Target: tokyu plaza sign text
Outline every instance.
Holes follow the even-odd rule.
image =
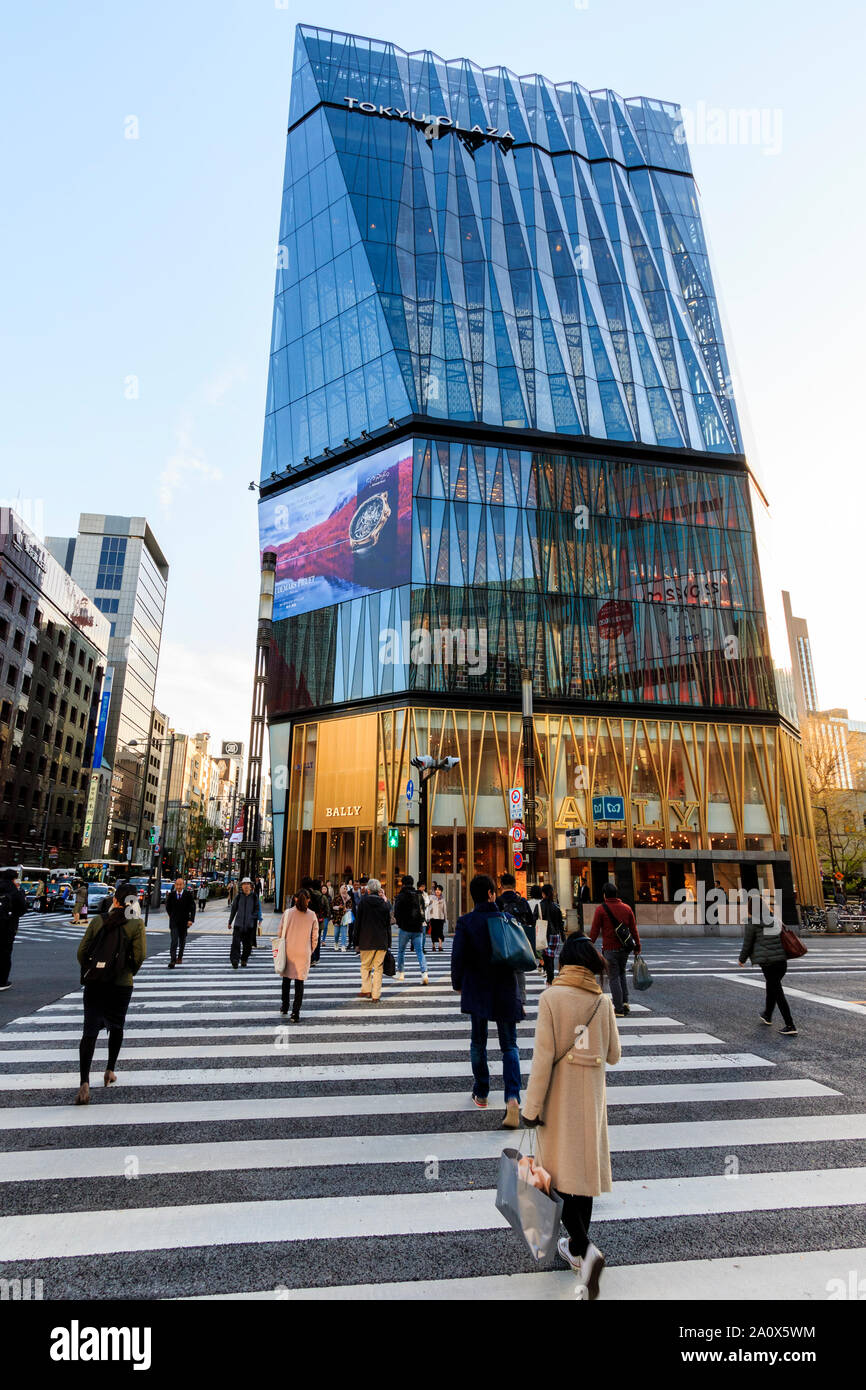
[[[461,126],[448,116],[432,116],[426,114],[419,115],[409,109],[403,110],[394,107],[363,101],[348,96],[343,98],[351,110],[358,110],[371,115],[378,115],[386,118],[404,120],[424,128],[428,139],[451,130],[463,137],[468,137],[473,139],[494,140],[503,145],[510,145],[514,143],[514,138],[510,131],[500,133],[498,128],[475,125],[468,127]]]

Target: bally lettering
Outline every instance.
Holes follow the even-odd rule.
[[[362,808],[359,804],[354,806],[326,807],[326,818],[355,817],[359,816]]]

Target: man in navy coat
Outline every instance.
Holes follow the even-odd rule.
[[[474,910],[458,918],[453,943],[451,961],[452,987],[461,993],[461,1012],[471,1015],[471,1036],[470,1057],[474,1081],[472,1097],[477,1108],[487,1109],[490,1083],[487,1055],[488,1020],[496,1022],[503,1061],[503,1085],[507,1111],[502,1127],[517,1128],[520,1122],[519,1104],[521,1081],[516,1024],[525,1017],[519,989],[518,974],[513,968],[493,962],[488,926],[489,917],[498,913],[495,884],[490,876],[478,875],[469,883]]]

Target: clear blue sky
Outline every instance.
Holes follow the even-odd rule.
[[[21,5],[7,13],[0,101],[5,133],[2,245],[4,271],[0,496],[41,504],[47,533],[68,534],[81,510],[146,514],[172,566],[157,700],[179,727],[247,740],[257,585],[255,499],[246,484],[258,475],[294,25],[308,21],[528,72],[672,100],[712,121],[711,108],[756,108],[781,113],[781,151],[770,155],[759,144],[697,144],[692,150],[753,460],[774,506],[778,584],[791,588],[795,612],[810,620],[820,698],[866,719],[866,662],[859,621],[863,589],[862,325],[864,320],[863,13],[858,4],[730,0],[726,5],[640,0],[536,0],[531,4],[452,1],[412,7],[390,1],[280,8],[273,0]],[[123,138],[129,116],[139,120],[139,139]],[[126,399],[128,377],[138,379],[138,399]]]

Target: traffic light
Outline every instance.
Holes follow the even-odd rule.
[[[400,833],[398,827],[388,827],[388,848],[399,848],[400,840]]]

